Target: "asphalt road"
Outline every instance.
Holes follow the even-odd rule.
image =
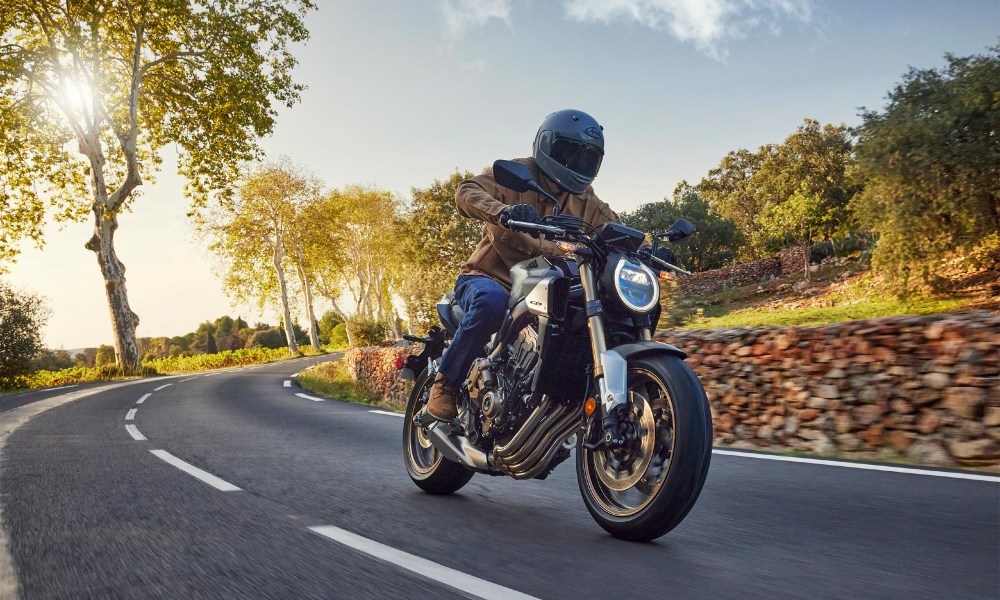
[[[548,480],[523,482],[477,475],[461,492],[448,498],[425,495],[405,476],[400,449],[402,419],[364,406],[302,398],[289,376],[315,358],[242,370],[138,383],[103,391],[41,413],[10,434],[0,466],[0,508],[23,598],[408,598],[515,597],[515,592],[537,598],[1000,598],[1000,482],[757,459],[716,453],[701,499],[686,520],[665,538],[644,545],[609,538],[591,519],[580,499],[571,460],[561,465]]]

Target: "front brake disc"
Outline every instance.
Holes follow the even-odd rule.
[[[596,474],[601,482],[610,489],[617,491],[623,491],[633,487],[644,477],[653,457],[656,434],[655,421],[652,410],[647,400],[643,395],[629,391],[630,404],[635,412],[638,408],[639,414],[631,417],[636,431],[633,441],[633,451],[627,464],[620,463],[615,459],[609,460],[609,451],[606,447],[592,452]]]

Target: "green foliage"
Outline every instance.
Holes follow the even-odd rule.
[[[106,365],[113,365],[116,361],[114,347],[102,344],[102,345],[98,347],[95,357],[95,367],[100,368]]]
[[[344,323],[344,319],[337,313],[333,311],[326,311],[318,321],[318,326],[320,339],[323,344],[329,344],[331,340],[331,336],[334,329],[339,325]]]
[[[635,211],[620,215],[624,224],[648,233],[665,232],[677,219],[684,218],[696,225],[698,231],[687,243],[676,245],[668,245],[675,253],[681,265],[689,270],[702,271],[723,267],[735,260],[744,242],[734,223],[718,214],[701,196],[697,190],[682,181],[675,190],[673,200],[644,204]]]
[[[155,369],[156,372],[164,374],[193,372],[213,369],[234,367],[271,362],[289,358],[289,352],[284,348],[275,349],[262,347],[229,350],[211,354],[205,354],[190,356],[180,356],[163,358],[145,362],[143,366]]]
[[[946,54],[947,65],[941,69],[911,69],[888,95],[883,111],[864,111],[857,135],[858,176],[864,179],[865,189],[852,204],[862,223],[880,236],[874,254],[874,266],[903,283],[919,274],[927,281],[935,266],[949,251],[970,249],[986,236],[1000,229],[1000,49],[997,45],[986,54],[962,58]]]
[[[340,322],[331,330],[328,342],[328,347],[336,349],[340,349],[348,347],[347,326],[347,322]]]
[[[377,346],[382,345],[389,336],[390,331],[387,324],[377,320],[357,316],[347,320],[347,327],[353,346],[359,347],[366,346]]]
[[[719,166],[709,171],[696,187],[701,197],[709,203],[710,207],[723,217],[733,222],[746,243],[737,254],[741,261],[760,259],[766,255],[766,240],[759,226],[759,217],[765,206],[765,201],[757,192],[753,177],[767,158],[776,151],[773,145],[761,146],[757,152],[741,149],[729,152],[722,160]]]
[[[142,377],[155,375],[158,373],[152,368],[144,365],[134,369],[124,369],[112,363],[97,367],[83,367],[77,366],[61,369],[56,371],[42,370],[11,377],[0,377],[0,391],[9,391],[23,389],[34,389],[80,383],[118,379],[130,377]]]
[[[287,348],[287,340],[282,329],[277,327],[268,327],[270,328],[255,331],[251,334],[247,342],[246,348],[250,349],[259,348],[276,349],[283,348]]]
[[[41,331],[49,317],[49,310],[44,306],[43,299],[35,294],[18,291],[0,280],[0,377],[9,377],[21,374],[30,369],[32,360],[43,348]]]
[[[320,364],[300,372],[297,382],[303,388],[324,397],[353,402],[372,405],[380,405],[382,401],[381,396],[373,392],[362,384],[352,379],[343,361],[334,361]]]
[[[53,371],[57,371],[76,366],[75,362],[67,350],[61,349],[55,350],[43,349],[31,359],[30,371],[38,371],[42,370]]]

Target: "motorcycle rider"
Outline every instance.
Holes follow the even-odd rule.
[[[446,421],[456,417],[458,394],[474,359],[483,355],[486,342],[499,328],[505,311],[511,285],[510,268],[518,262],[538,256],[559,256],[565,253],[552,241],[507,229],[508,221],[539,223],[540,215],[551,212],[551,201],[536,192],[516,192],[499,185],[490,172],[462,181],[456,192],[456,205],[460,214],[484,221],[483,238],[463,268],[455,286],[456,301],[465,313],[449,347],[442,358],[440,369],[431,388],[426,412],[433,418]],[[619,222],[618,216],[594,193],[591,184],[598,173],[604,154],[603,127],[591,116],[580,110],[559,110],[547,116],[539,127],[534,141],[532,157],[515,160],[530,167],[535,180],[559,201],[560,214],[580,217],[597,228],[609,221]],[[665,255],[661,257],[674,263],[673,257]]]

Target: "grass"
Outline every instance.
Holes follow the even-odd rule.
[[[903,301],[894,299],[878,300],[847,305],[787,309],[767,307],[751,307],[727,310],[723,307],[706,307],[704,314],[679,327],[683,329],[704,329],[746,327],[820,325],[844,321],[910,314],[918,315],[945,312],[960,309],[967,305],[968,301],[964,299],[944,299],[922,298]]]
[[[360,383],[353,380],[348,372],[346,365],[341,361],[334,361],[320,364],[305,370],[300,373],[297,379],[298,384],[304,389],[324,397],[364,404],[378,406],[382,406],[382,398]]]

